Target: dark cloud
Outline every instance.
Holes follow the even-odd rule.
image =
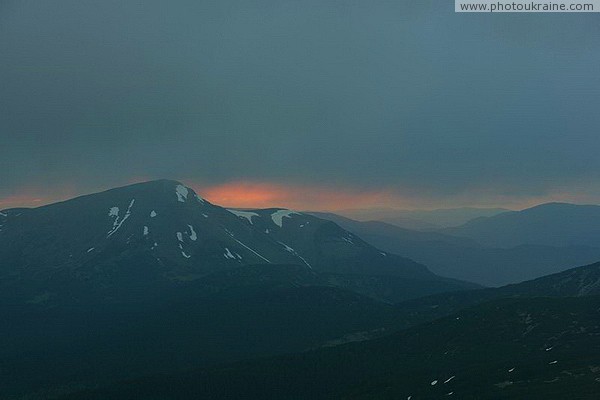
[[[63,0],[50,2],[28,1],[0,3],[0,161],[0,195],[9,195],[22,186],[73,184],[86,189],[113,185],[137,178],[173,177],[212,184],[244,180],[391,189],[436,198],[488,191],[517,196],[539,196],[561,188],[589,186],[599,174],[600,122],[600,28],[595,14],[516,15],[454,14],[451,6],[435,1],[187,1],[105,1]]]

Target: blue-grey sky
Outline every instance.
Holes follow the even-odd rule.
[[[334,193],[361,197],[363,203],[342,205],[429,206],[483,205],[514,206],[553,199],[600,203],[600,14],[454,14],[453,1],[427,0],[362,1],[220,0],[110,0],[0,1],[0,202],[12,205],[37,198],[48,199],[100,189],[144,179],[175,178],[210,192],[218,188],[265,188],[291,193],[297,199],[309,191],[322,191],[330,202]]]

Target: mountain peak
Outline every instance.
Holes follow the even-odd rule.
[[[165,206],[169,204],[183,203],[186,204],[210,204],[192,189],[179,181],[166,179],[155,180],[131,184],[114,188],[104,191],[81,196],[61,203],[66,203],[87,201],[91,199],[96,199],[111,198],[118,200],[125,198],[136,199],[138,201],[143,198],[145,202],[155,202],[159,206]]]

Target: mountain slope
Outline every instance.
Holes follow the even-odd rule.
[[[332,341],[364,340],[397,329],[396,310],[391,306],[343,289],[320,286],[302,286],[307,283],[302,271],[289,271],[282,275],[287,266],[246,267],[228,271],[228,287],[222,286],[211,295],[206,295],[206,287],[218,287],[215,283],[223,282],[223,276],[209,277],[200,285],[187,286],[183,293],[179,290],[161,292],[161,297],[141,304],[91,304],[46,308],[28,306],[14,307],[0,307],[0,317],[4,323],[0,326],[0,398],[38,393],[39,398],[48,398],[50,393],[82,385],[93,385],[157,373],[174,373],[194,367],[305,350],[321,346]],[[287,282],[291,274],[297,275],[297,287]],[[248,284],[248,274],[255,274],[253,286]],[[257,268],[270,268],[259,272]]]
[[[502,247],[512,247],[524,244],[537,245],[560,246],[583,245],[587,246],[600,247],[600,206],[592,205],[578,205],[563,203],[549,203],[516,212],[509,212],[486,218],[479,218],[469,222],[462,226],[445,230],[442,232],[473,239],[487,246]]]
[[[223,399],[234,398],[257,399],[430,399],[446,398],[475,399],[482,398],[505,399],[523,398],[534,399],[596,399],[600,377],[600,364],[597,357],[600,352],[599,297],[584,298],[554,299],[545,298],[496,301],[465,310],[457,314],[377,340],[272,359],[260,360],[192,372],[172,377],[156,376],[101,389],[73,394],[64,399],[175,399],[198,398]]]
[[[574,268],[555,274],[520,283],[497,288],[488,288],[480,290],[440,294],[429,296],[400,303],[398,307],[403,315],[409,316],[410,324],[415,324],[425,321],[429,321],[452,314],[460,310],[492,300],[506,298],[519,298],[552,297],[560,298],[573,297],[600,296],[600,262],[590,265]]]
[[[471,239],[441,233],[412,231],[377,221],[359,222],[330,213],[314,213],[319,217],[333,221],[345,229],[352,231],[371,244],[382,250],[406,256],[428,266],[434,273],[458,279],[466,279],[487,286],[499,286],[523,281],[562,271],[575,265],[584,265],[600,260],[600,247],[580,246],[561,247],[541,245],[524,245],[508,248],[493,248],[484,246]]]
[[[519,284],[496,288],[440,294],[401,303],[395,307],[396,328],[411,328],[379,340],[282,358],[258,361],[182,374],[175,377],[151,377],[131,383],[107,386],[106,390],[86,392],[69,397],[73,399],[82,398],[128,399],[140,395],[149,398],[175,399],[189,397],[218,398],[236,398],[245,392],[244,398],[342,398],[373,399],[404,398],[437,398],[453,391],[460,398],[545,398],[554,393],[567,393],[576,386],[581,399],[592,399],[600,368],[595,354],[600,350],[600,262]],[[453,376],[453,384],[448,387],[440,384]],[[557,372],[552,361],[559,361],[562,369]],[[430,386],[437,379],[440,387]]]
[[[331,222],[311,216],[280,209],[264,210],[250,219],[205,201],[179,182],[162,180],[123,187],[38,208],[4,210],[0,216],[0,340],[0,396],[22,395],[41,390],[47,391],[79,384],[91,384],[155,373],[171,373],[196,366],[304,350],[324,345],[376,337],[405,325],[390,303],[434,293],[476,287],[471,284],[438,277],[422,265],[402,257],[382,252]]]
[[[467,284],[438,277],[422,265],[395,255],[382,252],[334,224],[311,216],[278,209],[263,211],[256,225],[246,218],[210,203],[179,182],[162,180],[123,187],[38,208],[4,210],[0,216],[0,259],[4,260],[0,273],[0,303],[23,303],[54,304],[91,301],[137,301],[164,289],[196,280],[211,273],[235,267],[259,264],[299,264],[316,274],[329,274],[328,280],[339,286],[352,286],[357,291],[391,301],[395,301],[441,291],[473,287]],[[371,276],[387,284],[368,286],[355,280],[355,276]],[[390,281],[383,280],[382,276],[392,276]],[[396,280],[398,287],[387,283]],[[342,274],[346,279],[336,279]]]
[[[275,209],[231,210],[243,221],[254,228],[266,233],[290,253],[300,256],[304,263],[319,272],[321,276],[333,285],[346,287],[367,295],[393,301],[420,296],[426,291],[430,293],[477,288],[475,285],[434,276],[421,265],[411,260],[389,252],[383,252],[332,221],[304,213],[293,212],[289,210]]]

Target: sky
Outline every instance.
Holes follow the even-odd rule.
[[[299,209],[329,210],[372,207],[423,208],[470,206],[521,208],[550,200],[600,204],[600,25],[597,14],[454,14],[452,1],[264,0],[150,0],[106,1],[76,0],[0,0],[0,208],[32,206],[139,181],[166,178],[183,181],[213,202],[227,206],[254,207],[284,206]]]

